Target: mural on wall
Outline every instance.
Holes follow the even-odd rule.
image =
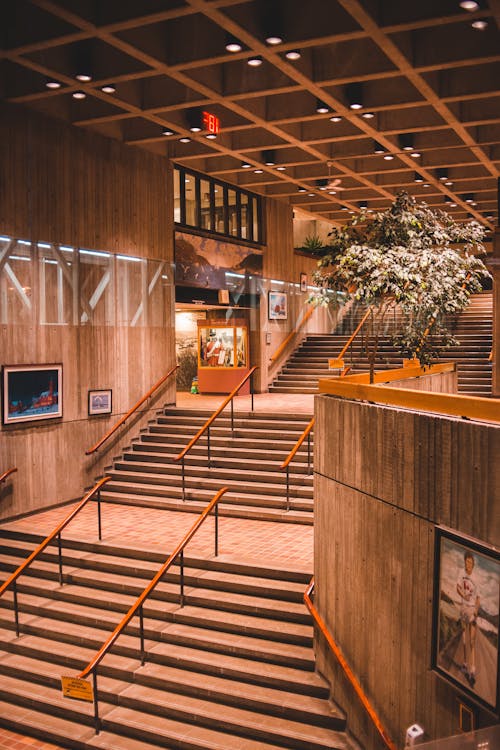
[[[175,283],[181,285],[220,289],[226,287],[225,274],[227,272],[262,276],[263,258],[262,253],[255,249],[216,239],[176,232],[175,237]]]

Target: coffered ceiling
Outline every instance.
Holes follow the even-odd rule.
[[[63,0],[4,0],[0,7],[1,63],[1,97],[165,156],[177,163],[285,201],[320,218],[339,223],[364,203],[372,210],[385,209],[401,186],[432,206],[445,208],[460,221],[472,216],[491,229],[498,223],[497,194],[500,157],[500,0],[481,1],[471,10],[463,9],[457,0]],[[189,130],[203,109],[220,118],[221,130],[215,139],[207,138],[208,133]],[[233,36],[242,48],[232,53],[225,48]],[[75,80],[78,73],[89,73],[90,81]],[[351,109],[355,97],[362,108]],[[262,64],[249,66],[252,57]]]

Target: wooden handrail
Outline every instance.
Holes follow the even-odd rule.
[[[273,362],[277,360],[292,339],[300,330],[309,319],[313,313],[316,308],[312,306],[310,308],[304,316],[299,324],[295,326],[295,327],[286,338],[280,345],[273,355],[271,356],[270,361]]]
[[[292,449],[289,454],[285,461],[281,464],[280,469],[285,469],[291,462],[304,441],[310,433],[314,425],[315,421],[315,416],[310,421]]]
[[[226,398],[224,401],[211,416],[200,429],[187,445],[173,460],[176,461],[183,459],[188,452],[195,444],[203,434],[211,425],[228,404],[234,397],[245,383],[253,374],[258,368],[258,366],[253,366],[241,381]]]
[[[17,467],[13,467],[3,472],[0,476],[0,484],[6,480],[10,475],[18,471]]]
[[[50,543],[70,522],[79,512],[102,486],[112,478],[110,477],[104,477],[98,481],[94,487],[85,495],[79,503],[61,523],[52,531],[17,569],[11,575],[3,584],[0,588],[0,596],[7,590],[38,556]]]
[[[101,661],[130,621],[160,581],[169,568],[188,543],[214,507],[216,506],[221,497],[228,489],[228,487],[222,487],[217,493],[197,519],[185,536],[158,571],[122,619],[110,636],[84,669],[79,674],[77,678],[82,679],[95,671]]]
[[[359,332],[363,326],[366,320],[371,313],[372,312],[371,308],[368,308],[365,314],[353,333],[351,335],[347,342],[339,354],[337,359],[342,359],[345,354]]]
[[[110,430],[105,434],[101,440],[84,453],[86,455],[90,455],[98,450],[125,422],[170,376],[178,369],[179,365],[176,365],[164,376],[156,383],[152,387]]]
[[[340,648],[334,639],[311,599],[314,588],[314,578],[312,578],[304,595],[304,602],[318,627],[338,661],[346,676],[369,716],[384,743],[389,750],[397,750],[397,747],[388,734],[370,701],[367,696],[346,660]]]

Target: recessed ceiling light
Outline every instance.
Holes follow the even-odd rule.
[[[386,150],[382,145],[375,141],[374,142],[374,153],[377,154],[381,154],[385,153],[385,149]]]
[[[426,183],[424,183],[423,187],[425,188],[429,188],[430,186],[430,184]]]
[[[101,91],[108,94],[111,94],[116,92],[116,87],[112,84],[108,84],[101,87]]]
[[[360,103],[356,103],[356,102],[349,105],[351,110],[358,110],[362,108],[364,106]]]
[[[345,92],[346,98],[349,104],[350,109],[357,110],[363,108],[363,85],[359,82],[354,82],[346,85]]]
[[[461,8],[466,10],[472,12],[479,9],[479,3],[474,0],[461,0],[459,4]]]
[[[266,43],[272,46],[280,44],[284,41],[283,40],[280,36],[276,35],[271,35],[266,38]]]
[[[325,103],[318,99],[317,98],[316,108],[316,112],[320,114],[325,114],[329,112],[330,108]]]
[[[263,170],[261,169],[255,169],[254,172],[256,174],[262,174],[263,172]]]
[[[341,206],[341,210],[343,211],[347,211],[348,209],[348,207],[346,206]]]
[[[391,154],[385,154],[383,158],[385,159],[383,160],[393,160],[394,158],[395,157]]]
[[[277,169],[277,171],[285,171],[286,169],[286,167],[284,166],[278,166]]]
[[[372,112],[366,112],[361,115],[361,116],[366,119],[371,119],[375,117],[375,114]]]
[[[421,153],[416,151],[412,153],[411,152],[411,157],[414,158],[419,158],[421,155]]]
[[[330,121],[334,122],[335,123],[340,122],[342,119],[343,118],[339,115],[335,115],[331,117],[330,116]]]
[[[186,137],[182,137],[181,139],[180,137],[180,142],[183,143],[188,143],[192,140],[190,138]]]
[[[206,135],[207,140],[208,139],[215,139],[217,138],[216,134],[212,133],[210,133]]]
[[[263,60],[261,56],[252,56],[247,60],[247,64],[252,67],[257,67],[263,64]]]
[[[301,52],[298,50],[289,50],[289,51],[285,53],[285,57],[289,60],[295,61],[301,58]]]
[[[319,190],[324,191],[328,190],[327,189],[325,186],[321,186],[320,188],[319,186]]]
[[[55,89],[59,89],[61,87],[61,83],[57,82],[59,81],[52,80],[48,80],[45,85],[46,85],[47,88],[55,90]]]
[[[234,37],[230,36],[232,37],[229,37],[225,46],[226,51],[233,53],[236,53],[241,51],[242,50],[242,46],[240,42]]]
[[[414,177],[414,181],[417,183],[423,183],[423,179],[421,175],[419,173],[415,172]]]
[[[251,164],[244,162],[241,165],[241,166],[243,169],[247,169],[251,167]]]
[[[80,73],[75,76],[75,78],[81,82],[89,82],[92,80],[92,76],[88,73]]]
[[[188,129],[192,132],[195,133],[201,132],[202,128],[199,126],[192,126]]]
[[[298,192],[300,193],[304,193],[308,191],[304,188],[298,188]]]
[[[316,195],[313,193],[308,193],[309,198],[310,197],[314,197]]]
[[[453,185],[453,181],[449,180],[447,180],[443,183],[447,186],[451,186]]]
[[[170,136],[174,135],[174,132],[170,129],[167,128],[163,130],[162,133],[165,136]]]
[[[74,91],[72,95],[73,98],[78,100],[82,100],[86,98],[86,93],[82,91]]]
[[[335,195],[336,193],[336,191],[334,190],[330,190],[327,192],[331,195]]]
[[[482,19],[477,19],[471,23],[471,27],[476,30],[484,31],[488,26],[488,22],[486,20]]]

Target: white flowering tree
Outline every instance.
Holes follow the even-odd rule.
[[[398,329],[392,341],[403,356],[419,359],[422,364],[428,364],[445,348],[456,342],[446,327],[446,316],[457,313],[466,307],[471,294],[482,289],[482,280],[490,275],[478,255],[484,252],[482,226],[474,221],[459,225],[447,212],[431,209],[425,204],[419,204],[405,192],[400,192],[389,210],[377,213],[362,212],[343,227],[332,229],[327,253],[318,263],[315,281],[321,289],[315,301],[330,304],[332,300],[340,302],[352,299],[371,308],[372,320],[371,332],[366,342],[372,382],[378,346],[389,313],[398,307]]]

